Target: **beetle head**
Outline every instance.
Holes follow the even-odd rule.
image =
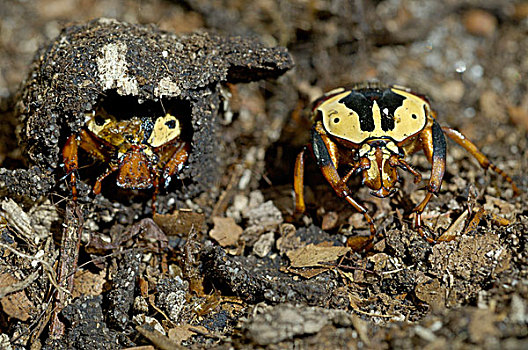
[[[93,137],[107,148],[111,149],[109,162],[114,164],[114,168],[118,170],[117,185],[123,188],[136,189],[146,189],[152,187],[156,178],[156,174],[160,160],[167,161],[164,157],[164,150],[178,142],[181,132],[180,120],[169,113],[156,118],[148,117],[133,117],[121,120],[108,113],[103,108],[95,112],[87,114],[86,127]]]
[[[383,139],[368,140],[359,150],[360,164],[363,177],[363,183],[373,191],[369,192],[374,196],[382,198],[390,196],[398,190],[394,187],[399,180],[397,168],[398,160],[401,156],[397,146],[391,141]]]

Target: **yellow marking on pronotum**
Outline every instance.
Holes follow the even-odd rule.
[[[163,145],[173,140],[179,136],[181,132],[180,122],[176,117],[172,115],[167,113],[164,117],[160,117],[156,119],[154,127],[152,132],[147,142],[153,147],[158,147]]]

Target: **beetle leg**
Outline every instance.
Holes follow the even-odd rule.
[[[427,157],[432,163],[431,175],[428,184],[426,188],[428,192],[420,204],[416,206],[413,211],[416,213],[414,224],[416,230],[417,229],[421,236],[431,243],[436,242],[431,238],[426,236],[423,230],[421,216],[432,196],[439,192],[445,171],[446,163],[446,143],[444,133],[438,123],[433,118],[433,124],[421,132],[422,146]]]
[[[172,155],[170,159],[163,168],[163,172],[164,186],[166,187],[168,186],[172,176],[180,171],[183,165],[188,159],[189,155],[190,147],[189,143],[182,143],[176,150]],[[154,190],[153,191],[151,208],[153,213],[157,212],[156,211],[156,202],[159,191],[160,186],[159,181],[159,176],[160,175],[156,174],[153,183]]]
[[[406,171],[410,172],[414,177],[414,184],[419,183],[422,179],[422,175],[413,168],[409,163],[404,160],[399,158],[397,155],[394,155],[389,158],[390,164],[392,167],[397,166],[401,168]]]
[[[361,163],[359,162],[355,162],[357,163],[352,164],[352,167],[342,179],[342,180],[344,183],[348,183],[349,178],[353,175],[361,168]]]
[[[500,175],[511,185],[515,195],[519,195],[521,192],[519,188],[515,184],[509,175],[501,169],[494,165],[477,147],[477,146],[468,139],[460,132],[456,130],[452,129],[448,127],[442,127],[443,132],[454,141],[465,149],[477,160],[482,168],[486,170],[490,168],[494,171]]]
[[[163,178],[165,182],[164,185],[168,186],[169,183],[172,176],[180,171],[183,165],[189,158],[190,147],[189,143],[182,143],[173,154],[170,159],[165,165],[163,169]]]
[[[119,169],[119,166],[116,164],[111,164],[109,168],[102,174],[97,178],[93,188],[93,193],[97,195],[100,194],[103,180],[112,173]]]
[[[78,168],[78,140],[76,135],[71,135],[67,140],[62,150],[63,161],[66,174],[70,176],[70,181],[72,194],[72,198],[75,202],[77,200],[76,177],[76,172]]]
[[[71,135],[67,140],[62,150],[63,161],[66,174],[70,176],[70,180],[72,191],[72,198],[75,202],[78,196],[76,187],[78,164],[78,151],[80,147],[92,156],[104,161],[108,158],[100,151],[99,144],[84,130],[82,130],[77,134]],[[100,184],[95,183],[98,188],[98,194],[100,191]]]
[[[316,126],[312,131],[312,144],[313,152],[317,162],[317,164],[321,170],[323,175],[339,197],[343,197],[350,204],[359,212],[362,213],[369,225],[372,239],[376,233],[376,229],[374,225],[374,221],[368,213],[366,208],[354,200],[350,195],[351,191],[346,184],[341,178],[336,169],[337,163],[334,157],[328,152],[336,147],[332,145],[332,142],[326,135],[323,129]]]
[[[305,163],[304,165],[305,157],[305,153],[307,145],[302,150],[297,156],[294,169],[294,185],[295,203],[294,216],[297,216],[305,212],[306,208],[304,198],[304,171]]]
[[[81,130],[78,135],[79,135],[78,140],[79,138],[78,146],[88,153],[93,157],[98,159],[104,162],[109,158],[101,151],[101,144],[97,141],[85,130]]]

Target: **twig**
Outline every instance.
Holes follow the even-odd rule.
[[[67,304],[68,299],[73,289],[74,270],[76,270],[83,224],[83,219],[80,210],[75,201],[68,201],[66,207],[66,214],[61,243],[59,267],[58,272],[59,284],[65,286],[57,290],[55,306],[50,325],[50,338],[57,339],[61,337],[64,333],[64,325],[59,319],[58,315]]]
[[[17,236],[34,248],[35,247],[35,243],[33,239],[35,235],[31,224],[31,220],[27,214],[20,208],[16,202],[11,199],[7,199],[0,203],[0,208],[7,222],[10,226],[14,228],[14,232],[18,235]]]
[[[0,289],[0,299],[12,293],[14,293],[24,289],[34,281],[37,279],[39,275],[38,271],[34,271],[31,275],[29,275],[26,279],[1,288]]]
[[[379,314],[368,312],[363,311],[359,309],[353,309],[353,311],[354,311],[367,316],[374,317],[391,318],[396,317],[396,315],[387,315]]]

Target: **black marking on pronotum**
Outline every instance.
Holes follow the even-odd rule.
[[[327,165],[331,163],[331,159],[325,144],[324,143],[320,134],[313,127],[311,132],[312,140],[312,147],[315,158],[318,166],[321,167]]]
[[[393,130],[395,126],[395,112],[398,107],[402,106],[403,101],[407,98],[395,93],[389,89],[385,89],[380,99],[379,104],[381,112],[381,127],[383,131]],[[385,110],[389,113],[384,113]]]
[[[372,112],[372,108],[373,102],[368,100],[364,94],[352,91],[348,95],[340,99],[339,102],[345,105],[349,109],[354,111],[359,115],[360,128],[362,131],[371,132],[375,130],[375,125]]]
[[[389,89],[381,91],[379,90],[364,90],[360,92],[351,91],[348,95],[342,98],[339,102],[345,104],[346,107],[356,112],[359,116],[360,127],[362,131],[370,132],[374,131],[375,126],[372,109],[375,100],[380,110],[380,119],[381,129],[384,131],[392,131],[395,127],[395,116],[394,116],[396,109],[403,105],[403,101],[407,98],[396,93]]]

